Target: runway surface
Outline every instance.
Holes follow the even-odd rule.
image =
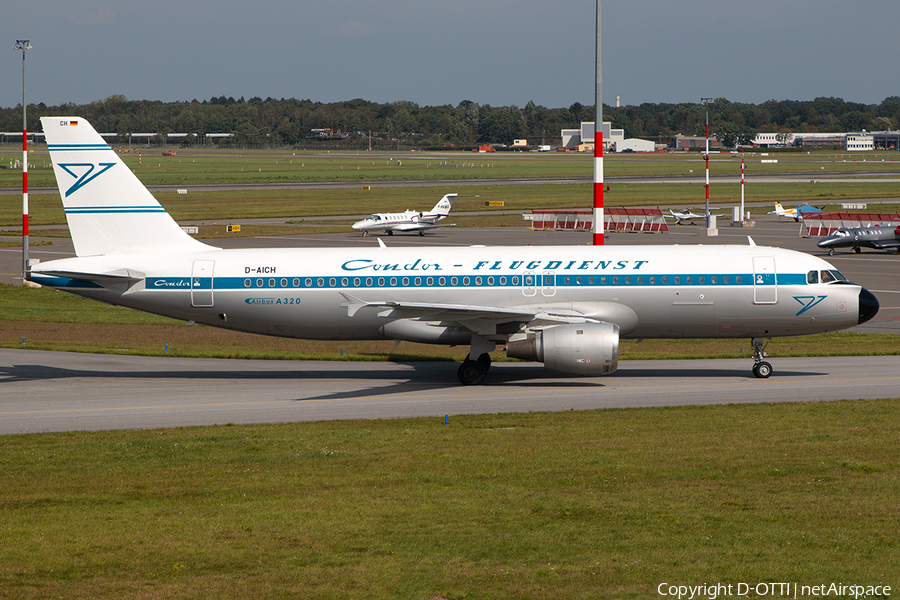
[[[803,401],[896,397],[900,379],[900,357],[771,358],[776,373],[765,381],[751,376],[749,359],[622,361],[612,376],[589,378],[556,375],[536,363],[494,363],[484,386],[464,387],[457,384],[455,363],[407,363],[264,361],[115,356],[0,349],[0,434],[308,421],[416,417],[444,418],[462,414],[766,402]]]

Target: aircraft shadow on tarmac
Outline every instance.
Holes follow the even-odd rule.
[[[456,376],[457,364],[448,362],[423,362],[391,363],[390,367],[373,370],[344,370],[322,369],[296,370],[155,370],[71,369],[42,365],[22,365],[0,366],[0,384],[42,380],[67,379],[88,379],[231,380],[292,380],[300,384],[305,381],[341,379],[346,380],[393,381],[390,385],[297,398],[297,401],[348,399],[457,388],[477,393],[478,389],[500,387],[525,390],[537,388],[576,389],[595,389],[599,391],[619,381],[639,379],[669,379],[677,381],[704,379],[762,381],[753,377],[743,361],[733,367],[704,367],[704,361],[689,361],[677,367],[629,367],[625,361],[613,376],[583,378],[576,375],[564,375],[549,371],[537,363],[494,363],[483,386],[468,388],[459,386]],[[828,373],[791,370],[782,370],[777,373],[777,378],[816,376],[824,376]],[[697,368],[691,368],[693,362]]]

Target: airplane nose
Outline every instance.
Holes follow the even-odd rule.
[[[859,295],[859,319],[858,324],[861,324],[870,320],[876,315],[880,307],[878,300],[873,294],[864,288],[861,288]]]
[[[817,244],[818,247],[823,248],[830,246],[835,240],[835,238],[827,237],[829,238],[824,238],[818,241]]]

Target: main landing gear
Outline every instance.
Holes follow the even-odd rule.
[[[483,382],[484,378],[492,363],[489,353],[496,348],[495,343],[473,333],[471,337],[470,348],[470,352],[467,358],[463,361],[458,370],[458,378],[461,384],[466,385],[479,385]]]
[[[458,379],[464,385],[478,385],[483,383],[484,378],[491,365],[491,359],[489,354],[483,352],[476,361],[468,358],[461,364],[458,370]]]
[[[765,350],[770,340],[765,340],[762,338],[753,338],[752,341],[754,364],[752,368],[753,375],[758,378],[768,378],[772,372],[772,366],[770,363],[762,360],[768,356]]]

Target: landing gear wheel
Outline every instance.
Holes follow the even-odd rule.
[[[829,256],[835,255],[834,254],[834,250],[833,248],[829,248],[828,252]]]
[[[477,361],[470,360],[466,359],[460,366],[458,372],[458,378],[461,384],[466,385],[478,385],[482,383],[486,373],[486,369]]]
[[[854,253],[858,253],[857,254],[861,252],[861,248],[859,247],[854,247],[853,249]]]
[[[753,375],[758,378],[768,378],[772,372],[772,365],[764,360],[768,355],[765,351],[769,341],[759,338],[753,338],[751,342],[753,349],[754,366],[752,368]]]
[[[388,236],[392,236],[393,234],[393,230],[388,230],[387,232]]]
[[[478,357],[477,361],[482,367],[486,373],[490,369],[492,362],[490,355],[485,352]]]
[[[765,361],[763,361],[754,365],[752,371],[755,377],[760,378],[768,378],[772,372],[772,368],[771,364]]]
[[[420,230],[419,232],[419,236],[424,236],[424,230]]]

